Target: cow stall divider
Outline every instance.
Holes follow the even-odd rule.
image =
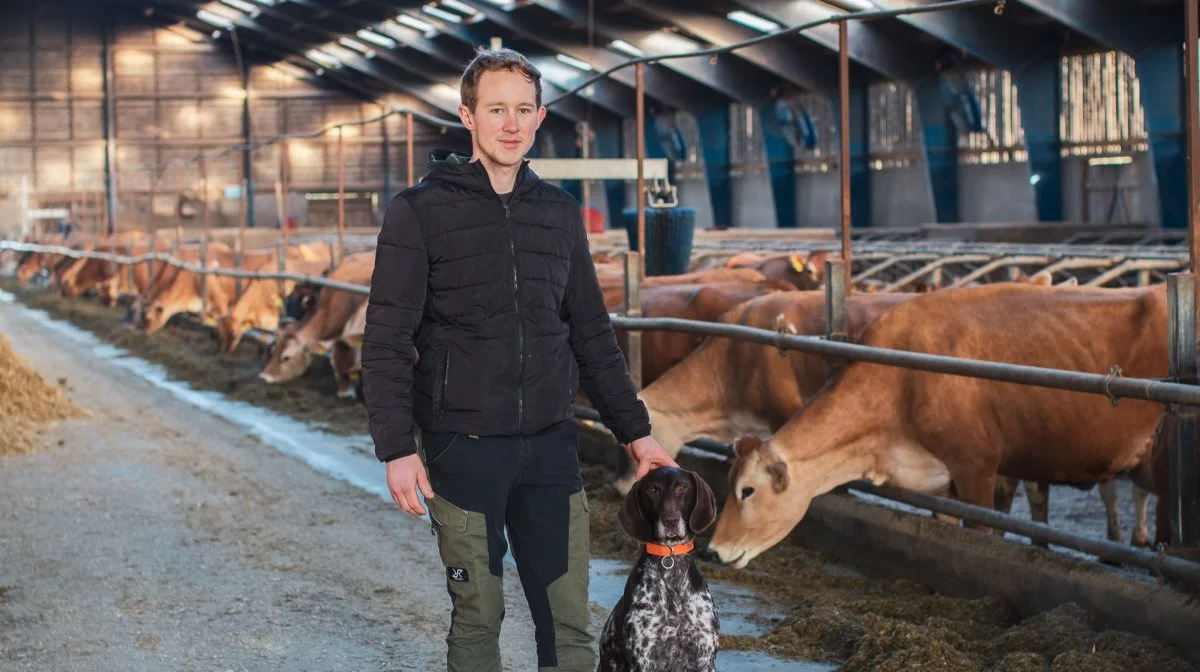
[[[1132,257],[1130,248],[1104,245],[1112,240],[1102,235],[1095,243],[1106,251],[1087,260],[1076,245],[998,247],[986,245],[903,240],[912,233],[877,234],[874,238],[900,238],[878,243],[865,239],[851,249],[848,133],[841,134],[841,259],[826,266],[828,327],[824,337],[792,335],[748,327],[668,318],[641,318],[639,286],[646,273],[642,253],[626,253],[626,297],[624,314],[611,315],[614,326],[630,331],[630,366],[635,382],[641,379],[639,332],[661,330],[743,339],[784,350],[793,349],[828,357],[830,376],[846,361],[864,361],[947,374],[1105,395],[1114,402],[1124,397],[1164,403],[1172,426],[1170,491],[1172,547],[1188,548],[1197,545],[1196,440],[1200,389],[1197,385],[1195,275],[1200,240],[1196,230],[1200,209],[1200,154],[1195,67],[1183,69],[1187,99],[1189,159],[1189,257],[1181,259],[1179,250],[1163,246]],[[1147,284],[1151,274],[1182,270],[1167,276],[1169,302],[1170,380],[1128,379],[1114,369],[1105,375],[957,358],[864,346],[845,342],[845,294],[854,291],[855,283],[902,262],[887,260],[852,279],[854,255],[901,252],[924,264],[888,284],[887,289],[898,289],[922,277],[939,274],[949,263],[983,263],[985,270],[975,269],[976,277],[1019,263],[1011,258],[1017,255],[1050,260],[1050,269],[1104,267],[1102,275],[1087,284],[1100,285],[1131,270],[1138,271],[1140,284]],[[1002,14],[1004,0],[952,0],[891,10],[854,11],[786,27],[745,40],[717,47],[633,58],[580,80],[544,105],[550,106],[627,67],[635,67],[638,135],[636,164],[637,250],[644,251],[646,188],[644,72],[645,64],[707,56],[710,60],[752,45],[837,22],[839,33],[839,117],[844,130],[849,124],[848,67],[848,23],[990,5]],[[919,502],[924,508],[1086,551],[1117,561],[1162,571],[1165,576],[1200,584],[1200,565],[1187,560],[1079,537],[993,511],[955,501],[891,488],[857,485],[850,487],[900,501]],[[461,123],[382,103],[386,111],[375,118],[333,124],[309,133],[290,133],[164,162],[163,167],[281,144],[281,184],[275,187],[280,208],[280,272],[288,239],[286,164],[288,141],[320,137],[335,129],[342,136],[345,127],[381,122],[395,114],[406,115],[409,185],[415,183],[412,126],[414,117],[440,129],[463,129]],[[250,272],[240,269],[208,268],[206,254],[208,228],[206,224],[199,266],[154,252],[136,257],[79,251],[66,247],[0,242],[2,248],[101,258],[121,264],[158,260],[199,274],[297,281],[367,295],[370,288],[301,274]],[[1193,3],[1186,3],[1187,49],[1197,47],[1197,11]],[[1170,237],[1149,233],[1134,239],[1140,245],[1168,242]],[[344,253],[343,221],[339,215],[336,259]],[[115,186],[110,182],[109,213],[115,208]],[[939,259],[948,252],[961,256],[953,262]],[[343,190],[339,187],[339,214],[342,209]]]

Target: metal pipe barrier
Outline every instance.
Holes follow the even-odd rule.
[[[673,318],[644,318],[609,314],[614,327],[640,331],[668,331],[714,337],[736,338],[782,349],[791,349],[817,355],[997,381],[1105,395],[1111,399],[1134,398],[1168,404],[1200,406],[1200,386],[1146,379],[1081,372],[912,352],[826,340],[820,337],[786,334],[746,326]],[[0,241],[0,249],[54,253],[75,258],[92,257],[124,265],[156,260],[202,275],[210,274],[251,279],[288,279],[366,295],[371,291],[369,286],[341,282],[322,277],[290,273],[245,271],[236,269],[207,268],[182,261],[164,253],[149,253],[137,256],[75,250],[67,247]]]
[[[632,318],[611,314],[610,319],[615,327],[645,331],[670,331],[714,337],[734,338],[782,349],[789,349],[829,357],[868,362],[903,368],[1040,387],[1103,395],[1114,401],[1121,398],[1131,398],[1169,404],[1200,406],[1200,386],[1149,379],[1124,377],[1116,373],[1099,374],[913,352],[825,340],[821,337],[786,334],[741,325],[723,324],[673,318]]]
[[[224,276],[244,279],[289,280],[321,286],[362,295],[369,295],[370,287],[333,280],[323,277],[281,271],[271,272],[247,271],[239,269],[211,268],[186,262],[167,254],[154,252],[135,256],[130,256],[91,251],[87,252],[64,247],[0,241],[0,249],[58,254],[73,258],[90,258],[113,262],[122,265],[129,265],[151,261],[159,261],[205,277],[209,275]]]

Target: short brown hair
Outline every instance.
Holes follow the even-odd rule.
[[[514,50],[506,48],[496,49],[481,48],[465,69],[460,84],[461,103],[474,112],[477,102],[478,85],[483,73],[490,71],[508,70],[520,73],[533,82],[536,93],[536,105],[540,108],[542,101],[541,73],[525,56]]]

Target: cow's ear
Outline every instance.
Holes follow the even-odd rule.
[[[789,484],[789,475],[788,466],[786,462],[773,455],[774,459],[766,464],[765,470],[771,478],[773,488],[777,494],[785,491]]]
[[[758,448],[763,444],[759,437],[752,435],[745,435],[734,440],[733,445],[734,452],[736,457],[740,458],[744,457]]]

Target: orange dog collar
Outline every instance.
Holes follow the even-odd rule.
[[[651,543],[647,543],[645,547],[648,554],[663,557],[669,557],[683,554],[691,552],[694,548],[694,542],[690,540],[684,543],[670,546]]]

